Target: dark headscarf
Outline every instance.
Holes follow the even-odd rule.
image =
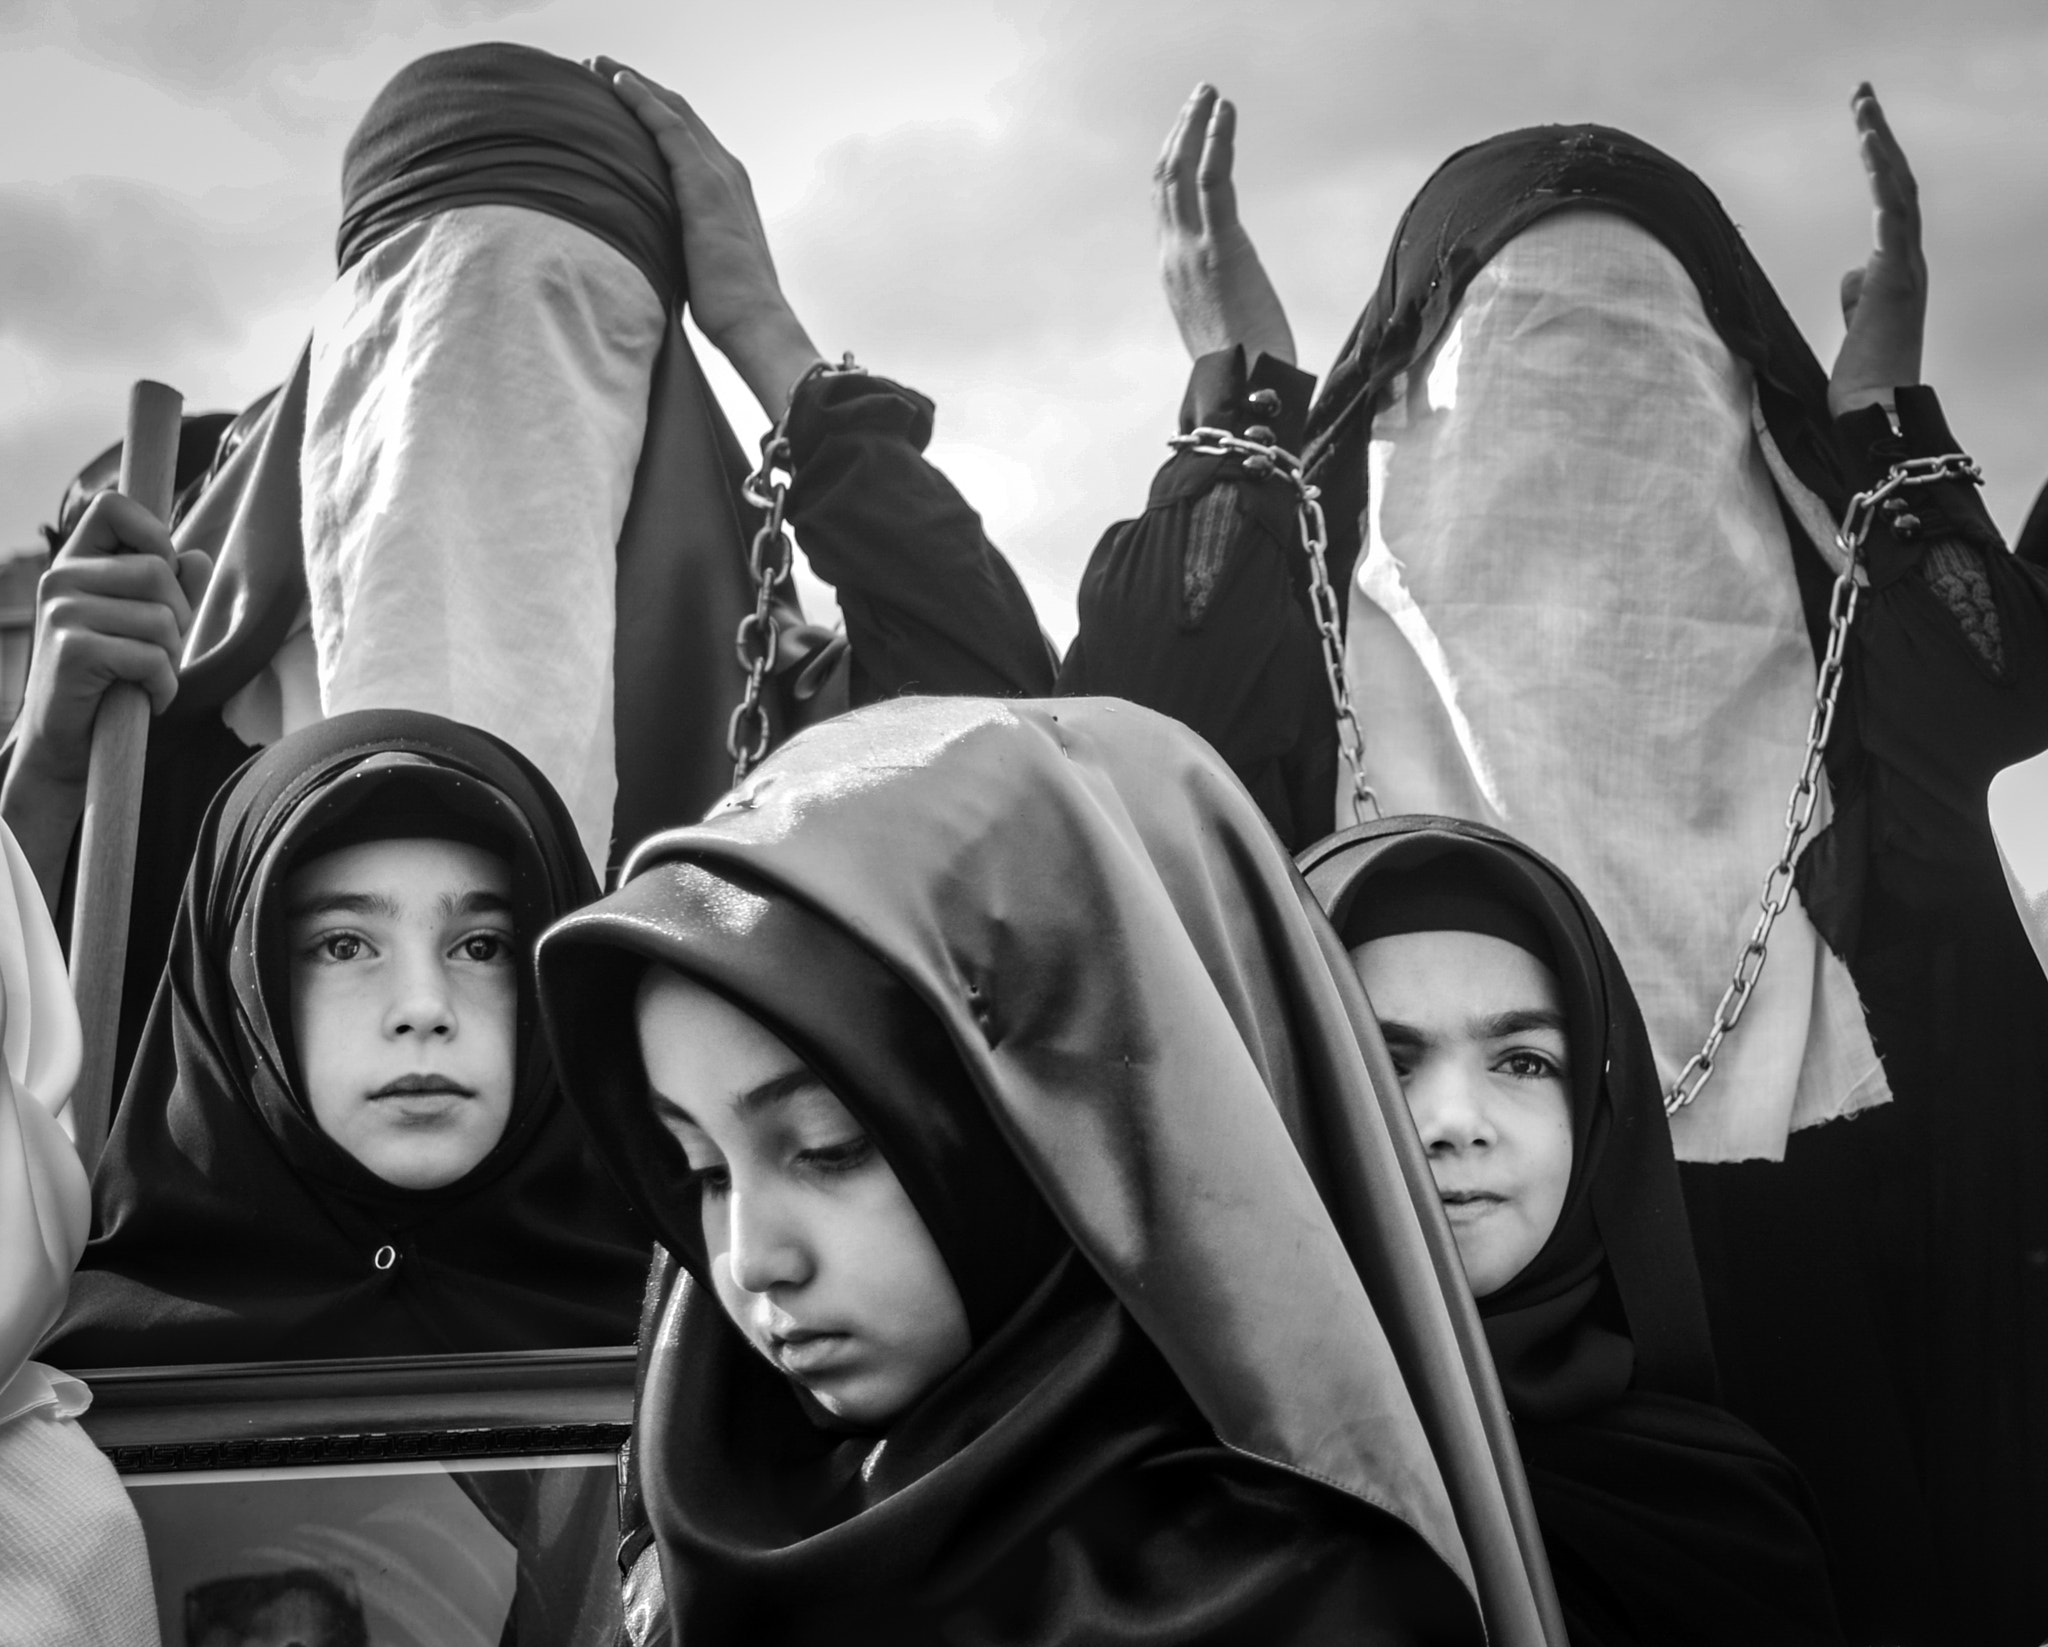
[[[1117,703],[903,699],[826,723],[795,739],[703,824],[647,843],[618,892],[553,929],[539,951],[543,1001],[567,1085],[615,1170],[689,1275],[654,1305],[643,1346],[637,1470],[680,1639],[810,1641],[1313,1641],[1470,1639],[1475,1625],[1450,1572],[1471,1570],[1412,1395],[1462,1404],[1465,1459],[1484,1449],[1447,1310],[1364,1063],[1343,959],[1253,806],[1210,750],[1172,721]],[[819,1427],[725,1318],[709,1286],[685,1158],[652,1114],[633,1024],[635,986],[649,964],[669,965],[719,991],[787,1040],[874,1133],[959,1284],[974,1341],[968,1360],[874,1438]],[[1349,1139],[1357,1218],[1335,1227],[1313,1174]],[[1495,1619],[1496,1640],[1529,1642],[1527,1593]],[[1427,1391],[1401,1369],[1404,1352],[1449,1372]],[[1445,1446],[1443,1474],[1470,1480]]]
[[[1304,457],[1309,474],[1324,489],[1330,535],[1330,578],[1337,588],[1347,587],[1360,545],[1369,426],[1398,375],[1429,357],[1455,314],[1471,280],[1521,232],[1559,209],[1594,208],[1623,215],[1659,240],[1692,276],[1708,318],[1730,351],[1753,369],[1766,423],[1790,470],[1837,515],[1845,498],[1827,401],[1827,376],[1717,198],[1695,174],[1626,131],[1584,123],[1535,127],[1498,135],[1455,153],[1433,174],[1402,216],[1375,292],[1341,350],[1310,413]],[[1796,517],[1787,514],[1795,571],[1817,653],[1824,645],[1831,572]]]
[[[564,806],[532,765],[491,735],[415,711],[369,711],[340,716],[282,740],[248,764],[212,805],[186,886],[167,967],[95,1183],[94,1234],[46,1357],[72,1367],[574,1347],[629,1341],[649,1246],[594,1157],[582,1123],[563,1099],[522,962],[514,1100],[504,1134],[483,1161],[458,1181],[433,1190],[402,1189],[377,1178],[318,1129],[302,1093],[292,1041],[282,884],[296,863],[349,842],[425,833],[495,845],[511,864],[515,934],[523,942],[597,892]]]
[[[613,834],[620,851],[649,832],[699,816],[729,781],[726,726],[745,684],[731,638],[751,603],[740,483],[748,466],[677,324],[685,292],[677,217],[665,165],[651,136],[594,72],[529,46],[482,43],[433,54],[400,71],[375,100],[348,147],[337,255],[342,270],[407,223],[456,207],[486,203],[518,206],[559,217],[603,239],[636,264],[671,311],[654,370],[642,453],[617,548],[614,726],[618,789]],[[307,352],[179,529],[178,544],[211,552],[216,570],[190,634],[172,718],[215,712],[277,654],[305,598],[298,475],[311,354]]]
[[[1809,1497],[1797,1474],[1768,1444],[1720,1408],[1704,1305],[1658,1080],[1642,1018],[1617,957],[1588,903],[1554,866],[1499,831],[1459,820],[1408,815],[1342,831],[1300,855],[1301,870],[1348,947],[1390,930],[1381,911],[1458,875],[1467,898],[1505,905],[1505,919],[1485,926],[1447,910],[1446,926],[1494,931],[1547,956],[1566,1006],[1573,1148],[1571,1177],[1554,1232],[1523,1271],[1478,1305],[1520,1443],[1574,1647],[1611,1643],[1835,1642],[1840,1640]]]

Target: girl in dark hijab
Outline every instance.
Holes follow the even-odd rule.
[[[963,699],[898,701],[815,727],[776,755],[703,824],[648,842],[613,895],[555,927],[540,946],[541,995],[567,1086],[610,1164],[681,1267],[650,1290],[634,1448],[646,1529],[625,1547],[635,1641],[976,1643],[1477,1641],[1464,1526],[1483,1522],[1445,1489],[1453,1448],[1431,1452],[1416,1408],[1453,1388],[1404,1378],[1392,1339],[1422,1334],[1455,1376],[1447,1310],[1365,1072],[1339,954],[1252,804],[1205,745],[1167,720],[1112,702],[1011,705]],[[1320,1144],[1363,1126],[1373,1139],[1345,1157],[1378,1186],[1370,1216],[1340,1232],[1315,1184]],[[1537,1640],[1506,1607],[1495,1639]]]
[[[566,809],[532,764],[492,736],[423,713],[375,710],[340,716],[282,740],[251,762],[210,808],[179,912],[172,950],[95,1184],[94,1235],[47,1355],[66,1367],[531,1349],[625,1343],[630,1337],[649,1246],[594,1158],[582,1124],[563,1100],[540,1028],[523,951],[546,923],[597,894]]]
[[[1493,829],[1461,821],[1411,816],[1345,830],[1303,853],[1299,865],[1354,958],[1417,1121],[1501,1377],[1573,1647],[1614,1644],[1831,1643],[1842,1640],[1805,1484],[1777,1451],[1717,1405],[1715,1364],[1657,1076],[1641,1016],[1615,953],[1583,896],[1545,860]]]

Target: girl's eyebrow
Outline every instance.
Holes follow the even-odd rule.
[[[444,893],[440,900],[440,911],[443,917],[484,913],[513,914],[513,907],[508,897],[487,889],[473,889],[460,894]]]
[[[299,919],[317,915],[335,914],[378,915],[394,919],[400,914],[397,902],[386,894],[337,891],[315,893],[302,901],[293,903],[286,912],[289,919]]]
[[[1563,1012],[1546,1008],[1527,1008],[1512,1010],[1478,1020],[1471,1026],[1476,1039],[1496,1039],[1537,1030],[1553,1031],[1561,1035],[1566,1033],[1568,1027]]]
[[[797,1065],[738,1094],[733,1100],[735,1108],[742,1113],[750,1113],[783,1101],[814,1088],[823,1088],[824,1084],[808,1067]],[[649,1091],[657,1103],[683,1122],[702,1131],[702,1125],[682,1104],[650,1083]]]

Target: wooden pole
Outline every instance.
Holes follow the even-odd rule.
[[[150,710],[144,689],[126,682],[113,685],[103,697],[94,726],[74,896],[70,965],[84,1039],[82,1068],[72,1100],[76,1141],[88,1171],[95,1167],[107,1136],[113,1104],[113,1082]],[[165,385],[141,379],[131,389],[118,490],[167,522],[172,507],[183,397]]]

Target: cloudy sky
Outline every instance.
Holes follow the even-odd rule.
[[[1966,443],[1986,462],[1994,514],[2013,532],[2048,470],[2048,119],[2048,7],[2035,0],[1545,0],[1541,5],[1430,0],[1092,0],[784,0],[775,8],[664,0],[0,0],[0,550],[29,544],[75,467],[118,434],[126,384],[140,374],[176,383],[194,406],[238,407],[287,371],[330,271],[340,156],[354,122],[383,79],[416,54],[468,39],[512,38],[578,56],[605,50],[684,90],[752,171],[792,296],[821,346],[919,386],[940,404],[938,458],[983,511],[1061,639],[1071,633],[1073,583],[1102,526],[1140,504],[1179,399],[1185,363],[1155,283],[1147,177],[1164,131],[1193,83],[1208,77],[1239,103],[1242,206],[1294,321],[1305,366],[1325,365],[1370,289],[1399,209],[1445,152],[1490,132],[1535,121],[1596,119],[1632,129],[1688,161],[1720,193],[1825,361],[1839,342],[1836,277],[1863,256],[1869,218],[1846,108],[1857,79],[1874,80],[1921,177],[1935,293],[1927,368]],[[749,439],[760,421],[728,375],[721,387]]]

